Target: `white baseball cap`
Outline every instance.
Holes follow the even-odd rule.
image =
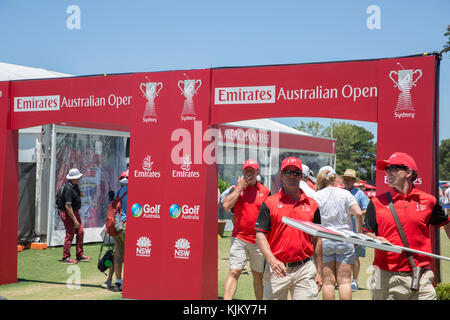
[[[66,178],[70,180],[73,179],[78,179],[82,177],[84,175],[80,173],[79,169],[75,168],[71,168],[73,169],[70,169],[68,174],[67,174]]]

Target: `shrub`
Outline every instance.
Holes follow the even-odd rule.
[[[450,300],[450,283],[439,283],[436,287],[437,299],[440,300]]]
[[[221,193],[222,193],[230,187],[230,183],[227,182],[221,179],[221,177],[218,177],[218,186]]]

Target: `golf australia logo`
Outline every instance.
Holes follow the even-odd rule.
[[[143,123],[157,122],[157,115],[155,105],[155,99],[163,87],[162,82],[153,82],[146,76],[148,82],[144,83],[140,83],[140,90],[142,91],[143,95],[147,100],[145,107],[145,110],[143,116]]]
[[[398,119],[405,118],[410,118],[414,119],[415,115],[415,111],[411,95],[412,88],[416,86],[417,81],[422,77],[422,70],[420,69],[412,70],[414,69],[405,70],[401,64],[397,63],[403,70],[392,71],[389,73],[389,77],[394,83],[394,87],[398,88],[400,92],[398,96],[397,102],[396,106],[394,110],[394,117]]]
[[[189,206],[187,205],[182,205],[181,207],[177,204],[172,204],[170,208],[169,209],[169,213],[172,218],[175,219],[179,218],[181,215],[181,219],[192,220],[199,220],[200,205]]]
[[[160,217],[160,211],[161,205],[159,204],[151,204],[145,203],[142,207],[139,203],[135,203],[131,208],[131,212],[133,216],[133,217],[138,218],[142,215],[143,218],[155,219],[159,219]]]
[[[142,206],[138,203],[136,203],[132,205],[131,210],[131,214],[132,212],[133,217],[137,218],[141,216],[142,212]]]
[[[148,237],[142,236],[137,240],[136,256],[146,257],[150,257],[151,253],[151,241]]]
[[[189,155],[185,155],[182,160],[182,162],[180,166],[181,171],[176,170],[172,170],[172,177],[177,178],[198,178],[200,177],[200,173],[196,171],[190,171],[192,162],[190,157]]]
[[[183,109],[181,115],[181,120],[185,121],[190,120],[196,120],[197,114],[196,116],[195,108],[193,100],[194,95],[197,93],[202,84],[202,82],[200,79],[194,80],[189,79],[186,74],[184,74],[187,79],[178,81],[178,86],[185,98]]]
[[[190,243],[187,239],[183,238],[179,238],[175,243],[174,256],[174,258],[185,259],[189,259],[190,255]]]
[[[137,178],[160,178],[160,172],[158,171],[152,171],[154,162],[151,159],[151,155],[148,155],[143,159],[142,166],[143,171],[138,170],[134,170],[134,177]]]

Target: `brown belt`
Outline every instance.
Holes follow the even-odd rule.
[[[309,258],[306,258],[302,260],[295,262],[286,262],[284,263],[286,267],[294,267],[302,265],[306,263],[311,260],[311,257],[307,257]]]

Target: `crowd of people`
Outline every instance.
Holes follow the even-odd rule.
[[[335,299],[335,289],[342,300],[352,299],[352,292],[359,290],[358,279],[360,271],[360,260],[366,254],[364,246],[312,236],[282,222],[284,216],[340,230],[363,233],[378,240],[431,253],[429,226],[443,227],[450,240],[450,219],[435,197],[416,188],[413,182],[417,179],[419,171],[414,159],[406,153],[396,152],[387,159],[377,162],[377,168],[385,172],[390,190],[369,199],[356,185],[358,179],[355,169],[349,168],[340,177],[343,181],[343,188],[337,186],[338,175],[332,167],[327,166],[320,168],[316,180],[310,169],[297,158],[291,157],[282,160],[280,173],[281,189],[272,196],[265,186],[258,182],[259,167],[256,161],[249,159],[243,163],[243,176],[239,176],[237,185],[229,188],[220,197],[223,208],[233,216],[234,226],[230,248],[230,270],[224,286],[224,299],[232,299],[236,291],[239,277],[249,260],[253,278],[253,286],[256,299],[287,299],[289,294],[292,299],[316,299],[321,289],[323,300]],[[433,284],[434,275],[431,269],[431,257],[419,254],[397,253],[375,249],[374,270],[369,287],[373,300],[389,299],[400,300],[435,300],[436,294]]]
[[[297,300],[316,300],[320,291],[324,300],[334,300],[336,289],[341,300],[352,300],[352,292],[359,290],[360,258],[364,258],[366,253],[364,246],[309,235],[282,222],[283,216],[317,224],[335,230],[361,232],[380,241],[424,251],[431,252],[429,226],[442,227],[450,240],[450,219],[440,204],[450,203],[450,189],[446,189],[439,195],[439,199],[416,188],[413,182],[417,179],[419,171],[414,159],[406,153],[396,152],[387,159],[377,162],[377,168],[385,172],[389,191],[369,199],[357,186],[358,178],[355,170],[349,167],[340,177],[330,165],[322,167],[315,178],[311,170],[296,157],[288,157],[282,161],[279,176],[282,187],[274,194],[260,182],[259,165],[255,160],[249,159],[242,166],[243,175],[238,177],[236,185],[231,187],[220,195],[220,203],[232,216],[234,225],[229,253],[229,271],[224,284],[223,299],[228,300],[234,299],[240,276],[249,264],[253,280],[254,295],[257,300],[286,299],[290,297]],[[374,270],[369,288],[373,299],[406,299],[435,300],[437,295],[433,286],[434,275],[430,268],[431,258],[426,255],[398,253],[375,249]],[[83,240],[84,232],[79,213],[82,194],[78,185],[83,174],[74,167],[66,174],[67,181],[62,190],[64,205],[60,213],[66,232],[63,249],[62,263],[71,264],[92,260],[83,251]],[[119,178],[120,188],[110,196],[110,200],[120,198],[122,205],[115,219],[118,233],[114,238],[115,246],[113,262],[106,280],[100,287],[122,291],[122,267],[124,260],[125,237],[127,214],[128,171],[124,171]],[[71,258],[70,249],[76,235],[76,260]],[[342,186],[337,187],[338,177],[343,181]],[[112,279],[115,274],[116,280],[113,286]]]

